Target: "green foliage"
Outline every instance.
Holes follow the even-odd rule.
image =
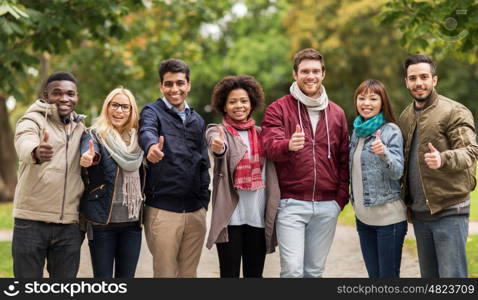
[[[122,23],[122,17],[132,10],[141,6],[137,1],[80,0],[76,1],[68,1],[58,0],[46,1],[26,0],[20,1],[10,0],[2,2],[2,9],[4,13],[0,15],[0,62],[0,92],[12,94],[21,98],[21,92],[17,87],[17,81],[20,75],[25,75],[29,67],[37,65],[39,61],[38,56],[44,52],[52,54],[65,54],[85,40],[92,40],[101,42],[111,37],[121,38],[125,33],[125,29]]]
[[[319,2],[311,0],[214,1],[210,0],[152,1],[97,1],[93,0],[63,1],[9,0],[19,9],[29,15],[18,19],[9,13],[0,16],[0,21],[15,24],[20,30],[0,29],[0,34],[8,37],[0,42],[0,92],[14,95],[21,104],[12,115],[12,122],[34,98],[45,73],[62,69],[73,72],[79,80],[80,99],[77,110],[90,116],[88,123],[99,113],[104,99],[109,91],[119,85],[132,89],[140,107],[160,96],[157,68],[162,60],[172,57],[181,58],[190,64],[192,88],[188,102],[209,122],[217,121],[220,116],[210,111],[208,106],[214,85],[226,75],[248,74],[256,77],[262,83],[268,104],[287,93],[292,80],[292,56],[303,47],[315,47],[324,54],[327,74],[324,83],[330,98],[345,109],[350,123],[355,115],[352,98],[356,87],[366,78],[380,79],[386,86],[397,116],[411,101],[402,79],[401,65],[409,50],[406,38],[413,39],[420,48],[434,47],[434,41],[427,37],[426,10],[431,4],[427,0],[411,5],[420,11],[415,14],[399,9],[403,4],[381,0],[324,0]],[[478,68],[471,63],[439,56],[435,58],[438,64],[439,82],[437,88],[440,93],[464,103],[476,114],[478,106],[473,96],[477,94]],[[416,26],[416,31],[405,31],[403,35],[395,26],[400,23]],[[235,9],[242,3],[246,8],[245,14],[236,14]],[[207,32],[207,26],[215,27],[216,33]],[[259,112],[255,116],[259,122],[263,114]]]
[[[13,278],[13,262],[11,252],[11,247],[12,243],[7,241],[0,241],[0,258],[1,256],[0,263],[0,278]]]
[[[402,33],[401,44],[411,53],[423,52],[432,54],[439,59],[451,55],[459,59],[471,62],[476,62],[478,47],[478,2],[474,0],[462,0],[458,1],[438,0],[431,1],[393,0],[385,4],[386,8],[381,14],[381,21],[383,25],[390,26],[397,26]]]

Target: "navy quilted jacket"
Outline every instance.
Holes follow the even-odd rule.
[[[141,113],[139,143],[146,156],[150,147],[158,142],[160,136],[164,137],[163,151],[165,155],[161,161],[155,164],[148,162],[146,169],[147,177],[145,191],[147,205],[160,209],[176,212],[190,212],[195,211],[203,207],[207,209],[210,198],[209,184],[210,178],[208,170],[210,166],[205,137],[205,123],[201,116],[193,110],[188,114],[184,123],[178,114],[166,106],[162,99],[158,100],[145,106]]]

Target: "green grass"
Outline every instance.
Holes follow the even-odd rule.
[[[468,238],[466,248],[467,250],[468,268],[469,277],[478,278],[478,235],[469,235]],[[404,244],[404,250],[413,254],[417,256],[416,243],[415,239],[405,239]]]
[[[13,218],[12,216],[13,202],[7,202],[5,203],[0,203],[0,229],[13,229]]]
[[[471,199],[470,216],[470,220],[477,221],[478,221],[478,188],[474,188],[476,189],[471,193]],[[478,179],[478,175],[477,173],[477,177]]]
[[[11,242],[4,241],[0,241],[0,278],[13,278],[13,268],[12,270],[13,263],[11,253]]]

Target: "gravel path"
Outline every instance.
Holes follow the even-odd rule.
[[[338,225],[332,248],[328,257],[324,277],[350,278],[351,277],[367,277],[366,271],[361,254],[357,232],[354,227],[342,225]],[[214,247],[210,250],[204,247],[198,269],[198,277],[211,277],[215,278],[219,277],[218,262],[216,249]],[[152,277],[152,258],[143,235],[143,242],[140,256],[140,260],[137,268],[136,277]],[[402,257],[401,277],[419,277],[419,272],[417,256],[404,250]],[[267,255],[264,273],[264,277],[279,277],[280,271],[280,265],[278,249],[274,254]],[[78,277],[92,277],[92,273],[89,250],[86,239],[82,246],[81,262]],[[10,241],[12,236],[12,230],[0,230],[0,241]],[[470,222],[470,234],[478,234],[478,222]],[[414,238],[412,226],[409,224],[408,232],[406,238]]]
[[[336,230],[336,234],[334,240],[327,262],[324,277],[367,277],[367,273],[362,258],[359,244],[358,235],[354,227],[338,225]],[[198,269],[198,277],[211,277],[215,278],[219,277],[219,271],[217,255],[215,247],[210,250],[204,247]],[[152,258],[143,235],[143,242],[139,261],[136,273],[136,277],[152,277]],[[418,262],[416,256],[404,251],[402,260],[401,277],[419,277]],[[267,255],[263,277],[279,277],[280,271],[280,263],[278,249],[274,254]],[[92,272],[87,241],[85,241],[82,248],[81,265],[78,277],[92,277]]]

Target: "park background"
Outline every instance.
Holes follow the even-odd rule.
[[[87,125],[99,114],[103,101],[110,90],[121,85],[133,91],[140,108],[160,97],[158,67],[162,60],[173,57],[182,59],[190,65],[192,89],[187,102],[203,116],[207,123],[220,120],[209,104],[213,87],[223,76],[245,74],[256,77],[264,88],[267,105],[287,93],[292,80],[292,58],[295,52],[306,47],[317,48],[325,56],[326,74],[324,82],[329,98],[344,108],[350,125],[355,115],[353,93],[358,84],[369,77],[383,82],[388,90],[396,117],[412,101],[405,87],[402,63],[408,54],[421,53],[432,57],[438,65],[438,92],[467,106],[476,120],[478,108],[478,0],[424,0],[420,1],[400,0],[385,1],[381,0],[257,0],[253,1],[203,0],[136,0],[73,0],[0,0],[0,229],[12,230],[11,210],[18,163],[13,145],[15,122],[36,99],[42,82],[52,71],[63,70],[70,71],[77,77],[80,98],[76,111],[87,115]],[[0,246],[0,277],[12,277],[10,241],[1,241]],[[471,234],[468,243],[471,276],[478,277],[478,236]],[[340,223],[353,226],[353,214],[349,205],[340,218]],[[478,221],[478,195],[473,193],[471,220]],[[407,251],[414,251],[413,241],[407,241]],[[254,116],[260,125],[263,112],[259,112]]]

